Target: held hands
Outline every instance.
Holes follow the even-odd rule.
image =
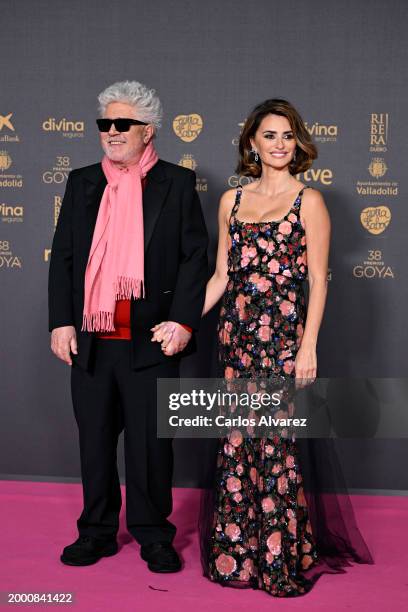
[[[77,345],[76,332],[74,326],[62,326],[64,327],[53,328],[51,335],[51,349],[56,356],[71,366],[72,364],[72,360],[70,355],[70,351],[76,355],[78,354]]]
[[[153,333],[152,342],[156,341],[161,343],[161,347],[164,354],[168,356],[176,354],[185,348],[191,337],[191,332],[187,331],[183,326],[176,322],[170,321],[165,321],[154,326],[151,330]]]
[[[315,348],[310,348],[301,346],[298,351],[295,361],[295,375],[296,379],[295,384],[297,389],[305,387],[314,382],[316,378],[317,368],[317,357]]]

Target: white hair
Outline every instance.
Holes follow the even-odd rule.
[[[124,81],[114,83],[101,92],[98,97],[99,107],[99,111],[101,116],[105,113],[107,105],[114,102],[120,102],[129,104],[133,106],[137,109],[137,117],[141,120],[153,125],[156,130],[161,127],[161,122],[163,114],[162,106],[160,100],[155,94],[155,90],[149,88],[137,81]]]

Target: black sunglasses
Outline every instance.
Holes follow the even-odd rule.
[[[130,130],[131,125],[148,125],[148,123],[133,119],[125,118],[107,119],[109,118],[100,118],[96,120],[100,132],[108,132],[111,128],[112,124],[114,124],[115,128],[118,132],[126,132]]]

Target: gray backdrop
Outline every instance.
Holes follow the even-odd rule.
[[[298,1],[185,0],[121,1],[1,0],[0,181],[1,389],[1,473],[8,477],[78,478],[79,470],[77,434],[69,397],[69,368],[50,354],[47,327],[47,281],[49,250],[68,170],[101,160],[95,121],[97,93],[116,80],[137,79],[156,89],[165,107],[165,120],[156,145],[163,159],[195,168],[198,176],[198,188],[211,237],[210,260],[213,266],[217,236],[216,215],[220,193],[235,184],[236,145],[242,122],[255,104],[269,97],[286,97],[299,109],[319,147],[319,159],[301,180],[323,191],[333,223],[328,304],[319,340],[319,367],[321,376],[352,377],[406,377],[406,336],[407,186],[405,181],[408,134],[406,121],[407,85],[407,5],[404,0]],[[341,440],[340,453],[350,487],[364,489],[408,490],[405,474],[399,468],[406,460],[406,440]],[[183,440],[176,443],[175,483],[186,486],[201,484],[207,444]],[[185,364],[184,374],[208,376],[215,358],[216,308],[202,324],[199,353]]]

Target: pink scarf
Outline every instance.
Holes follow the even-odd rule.
[[[102,161],[102,166],[107,182],[100,205],[85,274],[85,292],[82,331],[110,332],[115,331],[114,320],[116,300],[144,297],[144,242],[142,192],[141,180],[159,159],[152,141],[150,141],[139,162],[122,170],[105,155]]]

